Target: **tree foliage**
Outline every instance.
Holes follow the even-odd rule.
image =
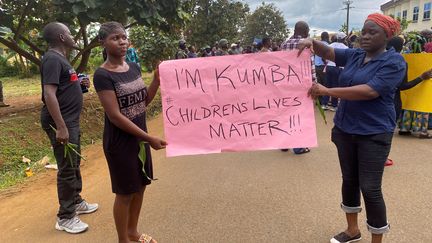
[[[284,40],[287,36],[289,34],[288,27],[284,19],[282,12],[273,4],[266,4],[263,2],[254,12],[247,17],[247,24],[242,32],[243,42],[247,43],[251,43],[255,37],[263,38],[266,37],[270,37],[275,40],[278,41]]]
[[[343,23],[340,28],[339,31],[345,33],[347,33],[348,27],[346,23]]]
[[[402,19],[399,17],[397,17],[396,20],[400,23],[401,27],[401,31],[404,32],[408,27],[411,22],[412,24],[412,21],[410,20],[405,19],[407,18],[402,18]]]
[[[249,11],[248,5],[239,1],[229,0],[197,0],[191,1],[190,10],[192,14],[191,20],[187,25],[184,33],[187,41],[201,47],[205,45],[210,45],[223,38],[227,39],[229,41],[234,42],[238,40],[240,31],[244,28],[246,21],[246,17]]]
[[[155,29],[162,31],[168,32],[183,25],[189,15],[182,9],[188,5],[187,1],[175,0],[61,0],[1,0],[2,4],[0,8],[0,27],[8,27],[12,33],[8,35],[0,34],[0,42],[32,62],[39,66],[41,56],[46,48],[40,37],[40,33],[44,25],[52,21],[59,21],[68,24],[72,33],[82,49],[71,60],[73,65],[78,66],[76,71],[81,72],[86,68],[90,55],[91,50],[100,44],[95,36],[89,36],[87,32],[88,26],[92,23],[101,23],[107,21],[117,21],[127,25],[141,25],[150,26]]]
[[[176,32],[168,32],[158,31],[150,27],[142,26],[135,26],[130,29],[129,34],[129,38],[132,44],[137,50],[141,63],[149,70],[153,70],[160,61],[172,58],[175,54],[179,36]]]

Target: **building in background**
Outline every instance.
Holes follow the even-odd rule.
[[[382,11],[385,15],[392,15],[401,19],[405,19],[410,22],[406,31],[420,31],[424,29],[431,29],[432,26],[431,15],[432,0],[392,0],[380,6]]]

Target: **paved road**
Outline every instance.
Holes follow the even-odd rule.
[[[271,151],[244,153],[231,153],[166,159],[163,151],[154,152],[155,176],[160,179],[147,189],[140,222],[141,228],[162,243],[171,242],[328,242],[329,238],[345,228],[344,215],[339,207],[341,178],[334,145],[330,141],[330,125],[324,125],[318,118],[319,147],[304,155],[295,155],[290,152]],[[85,234],[71,235],[54,230],[56,209],[55,172],[49,172],[34,178],[17,192],[0,195],[0,242],[116,242],[116,235],[111,211],[114,196],[111,192],[107,168],[100,145],[94,145],[83,152],[89,159],[83,166],[84,186],[83,197],[100,204],[100,210],[94,214],[81,216],[91,226]],[[395,162],[394,166],[385,169],[384,188],[391,231],[386,237],[386,242],[432,242],[432,232],[430,228],[432,220],[431,204],[432,200],[432,159],[431,141],[395,136],[391,155]],[[155,133],[162,134],[162,122],[160,117],[150,122],[149,127]],[[366,230],[364,212],[360,218],[364,242],[370,242],[370,237]]]

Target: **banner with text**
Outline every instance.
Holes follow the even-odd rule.
[[[422,82],[415,87],[405,91],[401,91],[401,96],[403,107],[403,109],[416,111],[421,112],[425,112],[432,113],[432,80],[428,80]],[[405,54],[404,57],[408,65],[408,82],[420,76],[424,72],[432,68],[432,54],[428,53],[420,53],[418,54]]]
[[[167,156],[191,155],[196,154],[219,153],[225,151],[240,151],[263,150],[317,146],[317,142],[313,100],[306,95],[312,84],[310,51],[304,51],[301,56],[297,57],[298,50],[215,57],[211,57],[166,61],[161,64],[159,69],[160,74],[165,136],[168,143],[167,150]]]

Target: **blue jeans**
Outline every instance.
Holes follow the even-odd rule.
[[[362,193],[365,203],[367,218],[367,224],[370,231],[375,234],[383,234],[389,230],[386,215],[386,208],[381,189],[382,185],[382,178],[384,170],[384,165],[390,151],[393,133],[386,133],[370,135],[356,135],[345,133],[335,126],[332,130],[332,140],[337,148],[343,181],[342,186],[342,209],[347,213],[357,213],[361,211],[361,202],[360,193]]]

